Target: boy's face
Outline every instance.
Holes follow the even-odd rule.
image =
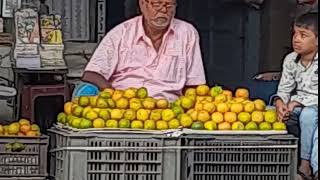
[[[304,55],[308,55],[306,54],[312,53],[318,49],[318,42],[317,44],[318,39],[317,35],[311,30],[304,28],[296,26],[294,26],[294,32],[292,42],[294,51],[299,54]]]

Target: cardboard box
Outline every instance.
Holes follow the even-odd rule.
[[[16,67],[19,68],[33,69],[37,69],[41,68],[41,66],[40,55],[18,55],[15,60],[16,60]]]
[[[15,12],[15,19],[16,39],[16,43],[19,44],[39,44],[40,42],[40,34],[39,29],[38,14],[35,10],[30,8],[31,9],[22,9]]]
[[[17,56],[32,55],[39,55],[38,45],[36,44],[16,44],[14,52],[14,58],[17,58]]]

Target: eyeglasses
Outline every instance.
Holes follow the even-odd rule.
[[[159,11],[164,7],[168,10],[173,10],[177,5],[177,3],[160,2],[151,2],[148,0],[144,0],[148,3],[151,4],[152,8],[153,8],[158,11]]]

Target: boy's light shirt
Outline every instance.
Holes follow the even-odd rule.
[[[295,61],[298,55],[297,53],[293,52],[286,56],[283,65],[283,70],[282,75],[278,89],[277,95],[282,99],[285,104],[291,101],[296,101],[300,103],[305,106],[318,105],[318,52],[316,55],[314,60],[308,67],[304,67],[301,63],[301,61],[297,62]],[[291,94],[295,89],[297,93],[291,97]]]

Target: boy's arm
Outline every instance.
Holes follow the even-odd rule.
[[[296,72],[295,66],[295,62],[290,53],[285,59],[283,65],[283,69],[282,74],[278,88],[277,95],[283,102],[283,103],[288,104],[290,100],[290,98],[292,91],[296,88],[295,77],[295,70]]]

